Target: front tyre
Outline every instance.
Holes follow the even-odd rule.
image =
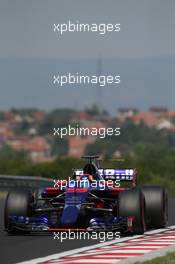
[[[166,226],[168,222],[168,198],[167,191],[164,187],[158,186],[143,186],[142,189],[142,191],[145,197],[146,211],[146,220],[150,228],[162,228]]]
[[[119,206],[118,210],[119,216],[124,216],[124,217],[128,216],[132,216],[134,218],[132,230],[134,234],[142,234],[144,233],[146,229],[145,220],[145,201],[144,196],[140,189],[134,188],[135,189],[127,190],[120,192],[119,197]]]

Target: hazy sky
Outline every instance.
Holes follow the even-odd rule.
[[[34,57],[80,58],[81,57],[86,58],[93,57],[100,53],[104,56],[119,57],[131,57],[133,58],[151,56],[170,55],[175,55],[175,0],[123,0],[119,1],[115,0],[29,0],[0,0],[0,56],[5,57],[15,56]],[[92,33],[87,33],[83,34],[77,33],[69,33],[65,34],[61,37],[53,33],[53,23],[63,23],[68,21],[69,19],[74,22],[78,20],[83,23],[87,22],[92,23],[121,23],[121,33],[110,33],[105,36]]]
[[[174,106],[174,99],[175,51],[175,0],[169,0],[69,0],[0,0],[0,89],[1,93],[0,100],[1,109],[13,106],[36,106],[47,109],[58,107],[79,105],[79,107],[85,106],[83,99],[86,94],[86,105],[91,104],[97,101],[97,94],[92,86],[87,88],[77,87],[69,87],[61,90],[51,87],[51,76],[57,72],[81,71],[97,73],[97,58],[101,56],[103,63],[103,73],[122,73],[122,82],[120,88],[108,90],[108,88],[102,88],[102,105],[111,111],[115,111],[118,106],[130,106],[147,107],[151,104]],[[91,33],[66,33],[61,36],[53,32],[53,23],[64,23],[70,20],[74,22],[78,21],[82,23],[121,23],[121,32],[102,35]]]

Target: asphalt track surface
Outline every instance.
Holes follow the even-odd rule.
[[[47,256],[52,254],[64,252],[65,251],[99,243],[99,241],[93,240],[67,240],[61,243],[59,240],[55,239],[53,234],[41,235],[28,235],[12,236],[8,236],[3,230],[3,217],[4,199],[0,199],[0,257],[0,263],[5,264],[15,263],[41,257]],[[169,198],[169,225],[175,225],[175,198]]]

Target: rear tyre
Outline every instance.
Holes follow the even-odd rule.
[[[4,224],[5,230],[9,233],[17,233],[15,232],[17,231],[13,230],[13,226],[11,226],[9,218],[11,216],[30,216],[31,214],[31,209],[32,195],[30,191],[28,190],[14,190],[16,191],[9,192],[6,199],[4,211]]]
[[[119,206],[118,210],[119,216],[133,216],[134,218],[133,222],[133,226],[132,230],[134,234],[143,234],[146,229],[145,220],[145,200],[143,194],[140,189],[134,188],[136,189],[127,190],[120,192],[119,197]]]
[[[168,222],[168,197],[166,189],[162,187],[158,186],[144,186],[143,188],[142,186],[142,191],[145,197],[146,211],[146,223],[147,221],[149,227],[152,228],[161,228],[166,226]]]

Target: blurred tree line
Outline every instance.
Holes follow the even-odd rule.
[[[128,153],[123,155],[124,162],[118,162],[111,159],[107,158],[102,162],[102,166],[111,168],[114,167],[124,167],[128,168],[132,167],[137,168],[138,174],[138,184],[157,184],[162,185],[167,187],[171,195],[175,195],[175,150],[161,145],[148,144],[150,145],[137,144],[133,149],[132,154]],[[14,153],[11,149],[6,149],[0,153],[0,174],[9,175],[19,175],[38,176],[49,177],[57,179],[64,179],[72,175],[72,168],[82,168],[84,161],[79,159],[69,158],[58,158],[51,162],[32,164],[25,153]]]
[[[108,167],[132,167],[137,168],[139,174],[138,181],[139,184],[160,184],[168,187],[169,193],[175,195],[175,133],[165,130],[158,130],[148,127],[143,124],[135,125],[132,122],[128,121],[121,126],[121,136],[108,136],[104,139],[99,139],[93,144],[87,146],[85,151],[87,155],[99,154],[103,156],[104,160],[101,166]],[[52,151],[57,154],[57,158],[51,162],[33,164],[28,157],[28,154],[24,152],[17,152],[6,146],[0,150],[0,174],[7,175],[20,175],[37,176],[50,177],[58,179],[63,179],[72,175],[72,168],[81,168],[85,162],[81,159],[67,158],[62,157],[67,153],[68,147],[68,142],[66,138],[65,141],[56,139],[58,141],[54,141]],[[46,132],[52,121],[53,116],[58,116],[55,111],[42,125],[42,132]],[[112,160],[115,156],[116,150],[120,153],[122,158],[125,160],[124,163],[118,163]],[[65,122],[63,116],[59,115],[60,116],[59,120],[55,120],[55,127],[58,123],[60,124]],[[67,110],[67,116],[70,116],[71,112]],[[108,127],[113,126],[113,124],[109,124]]]

